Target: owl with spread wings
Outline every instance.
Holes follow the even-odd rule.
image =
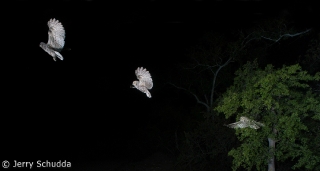
[[[147,90],[150,90],[153,86],[153,81],[149,72],[150,71],[148,71],[142,67],[138,67],[135,71],[135,73],[139,81],[133,81],[132,85],[134,85],[130,88],[135,88],[139,90],[147,95],[147,97],[151,98],[151,93]]]
[[[56,61],[56,58],[59,58],[61,60],[63,60],[63,56],[59,53],[63,49],[65,42],[65,31],[63,26],[58,20],[54,19],[50,19],[47,24],[49,28],[48,35],[48,40],[47,44],[46,44],[42,42],[40,43],[40,47],[50,55],[52,56],[54,61]]]
[[[264,126],[264,124],[256,121],[254,120],[252,120],[246,117],[242,116],[241,118],[240,116],[240,121],[226,125],[227,126],[231,128],[244,128],[249,127],[253,129],[258,129],[262,126]]]

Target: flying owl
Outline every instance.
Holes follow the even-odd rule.
[[[149,72],[150,71],[148,71],[142,67],[140,68],[138,67],[135,71],[135,73],[139,81],[133,81],[132,85],[134,85],[130,88],[135,88],[141,91],[141,92],[146,93],[147,97],[151,98],[151,93],[147,90],[150,89],[153,87],[153,81]]]
[[[63,56],[59,53],[63,49],[65,42],[65,32],[64,28],[60,22],[58,20],[54,19],[50,19],[47,24],[49,28],[48,35],[48,40],[47,44],[46,44],[42,42],[40,43],[40,47],[50,55],[52,56],[54,61],[56,61],[57,56],[60,60],[63,60]]]
[[[250,119],[246,117],[242,116],[241,118],[240,116],[240,121],[226,125],[227,126],[231,128],[244,128],[249,127],[254,129],[258,129],[261,127],[259,126],[264,126],[264,124]]]

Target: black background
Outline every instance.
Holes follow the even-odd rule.
[[[142,136],[139,131],[145,129],[157,107],[171,99],[180,98],[179,102],[188,105],[196,105],[194,99],[177,97],[170,92],[164,85],[166,78],[171,74],[169,69],[184,60],[187,48],[196,44],[198,40],[206,31],[213,30],[228,32],[235,29],[246,28],[265,18],[281,15],[291,15],[301,28],[317,27],[317,17],[319,13],[312,4],[298,1],[268,3],[264,1],[188,1],[184,2],[152,1],[126,2],[76,1],[13,1],[1,5],[3,22],[2,27],[1,66],[2,74],[1,117],[3,150],[7,153],[2,157],[27,159],[67,159],[75,161],[85,161],[135,157],[135,153],[130,155],[127,151],[134,150],[127,146],[127,141],[137,136]],[[61,52],[65,60],[54,62],[51,57],[39,47],[40,42],[47,42],[47,21],[52,18],[56,18],[62,23],[66,31],[66,46],[72,50]],[[148,69],[153,77],[154,87],[151,91],[153,97],[149,99],[142,93],[129,87],[136,78],[133,71],[138,67],[144,67]]]

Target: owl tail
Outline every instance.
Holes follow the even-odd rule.
[[[146,93],[147,97],[151,98],[151,94],[148,90],[144,93]]]
[[[54,52],[56,56],[57,57],[61,60],[63,60],[63,57],[59,52],[55,51]]]

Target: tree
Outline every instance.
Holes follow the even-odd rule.
[[[242,143],[238,148],[230,150],[229,155],[233,156],[233,170],[243,167],[250,171],[254,166],[259,170],[266,170],[266,165],[268,165],[268,171],[275,171],[275,161],[284,162],[290,159],[295,162],[291,167],[294,169],[299,168],[320,170],[317,166],[320,161],[320,152],[319,148],[320,140],[319,136],[320,114],[320,99],[319,95],[314,93],[308,83],[311,81],[320,81],[320,73],[317,73],[313,76],[302,70],[298,64],[290,66],[284,66],[280,69],[276,69],[271,65],[267,65],[264,70],[259,69],[256,59],[254,62],[249,62],[236,72],[236,77],[233,84],[222,97],[219,105],[214,110],[224,113],[227,118],[234,116],[238,119],[242,116],[246,116],[252,119],[262,122],[265,126],[257,130],[248,128],[240,129],[236,129],[236,134],[238,138]]]
[[[199,104],[196,108],[199,108],[198,112],[193,114],[199,116],[200,111],[204,111],[204,116],[206,119],[199,122],[198,128],[193,131],[187,131],[184,135],[185,140],[181,145],[180,152],[179,163],[184,166],[182,170],[197,168],[211,170],[217,167],[217,163],[229,167],[231,157],[226,155],[238,142],[235,137],[231,139],[229,135],[233,134],[233,130],[226,128],[228,127],[221,128],[223,124],[229,123],[224,117],[218,116],[216,111],[212,110],[217,104],[219,98],[233,82],[234,72],[247,61],[258,57],[258,61],[266,65],[271,62],[269,57],[274,57],[269,51],[276,52],[281,48],[290,46],[300,38],[305,36],[310,30],[297,31],[283,20],[279,19],[265,22],[259,27],[244,29],[240,31],[236,30],[233,32],[209,32],[205,34],[199,43],[195,47],[190,49],[189,53],[185,56],[188,61],[180,61],[180,71],[175,70],[170,73],[180,73],[172,78],[170,84],[174,87],[184,91]],[[291,57],[289,61],[295,61]],[[220,170],[226,170],[222,166]],[[288,65],[295,64],[290,62]]]
[[[231,33],[211,32],[206,33],[200,43],[196,46],[190,49],[188,57],[192,60],[182,65],[183,70],[179,73],[184,72],[175,79],[170,84],[179,89],[185,90],[194,97],[198,104],[204,106],[209,117],[213,117],[212,109],[214,106],[216,98],[220,95],[217,93],[225,91],[224,87],[231,84],[228,80],[232,80],[234,69],[243,65],[242,62],[253,59],[254,56],[264,57],[268,48],[284,39],[296,37],[307,34],[312,29],[307,29],[302,31],[298,31],[293,28],[288,26],[288,22],[283,18],[276,18],[278,19],[268,20],[262,23],[254,29],[250,29],[239,31],[235,31]],[[229,65],[233,62],[238,62],[230,66]],[[181,80],[179,85],[177,80]]]
[[[205,107],[207,113],[211,113],[213,108],[215,91],[217,82],[218,75],[219,75],[221,70],[229,64],[235,57],[235,55],[239,55],[239,52],[235,52],[237,47],[230,45],[234,43],[230,43],[224,35],[220,33],[208,32],[204,37],[202,41],[198,45],[194,47],[189,49],[188,56],[191,61],[186,62],[179,67],[182,68],[183,76],[179,75],[179,79],[175,78],[174,80],[181,80],[174,82],[179,82],[183,87],[178,85],[171,82],[170,84],[179,89],[185,90],[191,94],[195,99],[198,103]]]

